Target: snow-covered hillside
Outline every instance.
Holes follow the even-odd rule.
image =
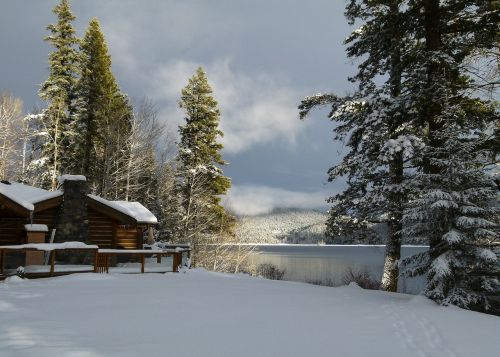
[[[424,297],[364,290],[355,286],[332,288],[292,282],[274,281],[238,275],[227,275],[193,270],[183,274],[110,275],[89,273],[56,278],[21,281],[17,278],[0,285],[0,356],[33,357],[62,356],[102,357],[155,356],[203,357],[331,356],[354,357],[427,357],[496,356],[500,348],[500,321],[498,317],[437,305]]]
[[[385,223],[377,223],[370,226],[371,232],[364,237],[356,235],[340,236],[333,238],[325,237],[326,224],[328,213],[316,210],[293,208],[278,208],[269,213],[252,216],[244,216],[238,217],[238,223],[236,227],[236,233],[242,243],[258,243],[277,244],[282,243],[301,244],[385,244],[385,240],[387,235],[387,227]],[[414,238],[410,241],[404,241],[405,244],[426,244],[425,240]]]
[[[327,217],[326,213],[314,210],[296,209],[276,209],[270,213],[254,216],[244,216],[239,218],[236,230],[236,235],[240,238],[242,243],[315,243],[324,242],[325,224]]]

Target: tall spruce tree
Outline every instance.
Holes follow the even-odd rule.
[[[499,199],[498,188],[487,169],[490,162],[492,147],[484,145],[492,136],[476,128],[470,111],[459,105],[444,105],[440,119],[441,129],[435,135],[443,142],[441,147],[426,147],[425,155],[435,166],[440,168],[439,175],[426,172],[425,167],[416,174],[412,181],[417,186],[419,195],[409,202],[403,221],[406,236],[423,236],[429,239],[436,237],[440,240],[429,251],[403,260],[406,272],[410,275],[427,274],[428,281],[425,291],[426,295],[440,303],[457,305],[461,307],[487,311],[492,309],[489,296],[497,296],[500,292],[498,255],[499,251],[498,218],[499,209],[492,204]],[[481,116],[495,116],[493,109],[484,104],[478,103],[484,111]],[[500,306],[496,306],[497,312]]]
[[[497,123],[500,119],[494,104],[476,96],[476,86],[467,67],[468,58],[481,50],[495,48],[499,29],[498,10],[496,14],[497,21],[493,20],[493,8],[474,1],[441,2],[437,0],[410,1],[407,11],[412,15],[416,43],[407,66],[407,91],[413,96],[412,108],[418,115],[424,147],[420,156],[413,159],[417,172],[411,183],[419,194],[411,201],[404,218],[405,236],[421,235],[428,239],[430,250],[408,261],[419,262],[409,270],[413,273],[426,273],[428,281],[425,291],[426,295],[443,304],[453,303],[462,307],[483,310],[490,309],[488,295],[498,294],[498,252],[494,252],[499,242],[498,227],[492,219],[494,209],[488,206],[499,198],[488,172],[488,164],[498,163],[493,144],[495,133],[490,130],[492,123]]]
[[[79,42],[75,35],[75,30],[72,25],[75,18],[71,11],[69,0],[61,0],[60,4],[54,7],[53,12],[58,17],[58,22],[47,27],[51,34],[44,39],[56,49],[49,55],[49,77],[42,85],[39,92],[40,97],[49,103],[44,113],[44,127],[43,131],[46,135],[46,140],[43,149],[42,159],[44,168],[44,185],[56,190],[57,182],[57,176],[68,169],[72,164],[72,158],[69,152],[74,140],[74,133],[71,129],[71,116],[73,109],[72,105],[75,95],[75,85],[77,80],[79,56],[76,46]]]
[[[350,56],[365,58],[355,79],[360,83],[359,90],[349,98],[338,98],[332,95],[321,95],[304,99],[300,107],[302,118],[315,106],[333,104],[331,119],[342,123],[335,130],[339,139],[347,138],[351,151],[338,166],[330,170],[331,179],[345,174],[348,178],[348,189],[331,200],[334,204],[329,226],[335,228],[333,223],[340,214],[352,215],[359,223],[371,215],[383,213],[395,223],[390,234],[400,231],[396,240],[389,237],[385,270],[390,282],[397,278],[398,257],[394,253],[401,237],[408,240],[422,238],[429,242],[429,251],[404,261],[405,270],[413,274],[427,274],[426,295],[441,303],[453,303],[466,308],[488,309],[488,295],[498,292],[498,228],[491,202],[498,202],[498,195],[488,174],[488,166],[499,162],[494,147],[496,133],[494,127],[499,120],[497,108],[482,97],[475,97],[478,87],[471,76],[468,62],[471,57],[495,49],[499,27],[498,13],[493,6],[474,1],[441,2],[437,0],[390,1],[352,1],[348,6],[347,15],[364,23],[348,40]],[[390,29],[396,3],[399,9],[398,33],[383,31]],[[394,38],[401,42],[399,46],[387,46]],[[387,75],[377,80],[378,75]]]
[[[342,176],[348,176],[348,189],[328,200],[334,204],[327,225],[327,234],[331,236],[345,234],[346,228],[352,231],[366,230],[370,221],[384,222],[388,224],[389,232],[386,243],[386,256],[382,281],[382,289],[396,292],[399,272],[397,264],[400,258],[401,240],[401,220],[403,215],[404,199],[407,189],[404,183],[405,167],[415,145],[419,146],[418,139],[413,134],[405,108],[405,97],[401,96],[402,74],[403,69],[402,56],[409,46],[409,37],[400,27],[406,20],[405,15],[400,9],[402,0],[385,0],[378,1],[352,0],[347,7],[346,14],[350,25],[361,20],[363,24],[346,39],[348,56],[356,59],[361,58],[365,59],[358,66],[359,72],[350,80],[358,83],[358,89],[353,95],[341,98],[331,95],[322,95],[306,98],[299,107],[303,119],[313,107],[327,104],[332,105],[331,120],[342,123],[335,130],[337,140],[347,141],[350,151],[337,166],[329,170],[329,179],[332,181]],[[386,76],[381,85],[377,85],[376,81],[381,81],[381,76]]]
[[[224,209],[221,205],[221,195],[225,194],[231,185],[231,180],[224,176],[219,166],[226,164],[221,155],[222,144],[217,141],[223,134],[219,128],[220,114],[217,101],[212,97],[212,90],[209,84],[204,70],[200,67],[189,81],[187,86],[183,89],[179,105],[186,112],[185,123],[179,127],[181,139],[177,149],[179,153],[177,170],[178,184],[178,190],[182,215],[182,227],[180,233],[180,241],[192,243],[195,257],[203,254],[202,250],[210,241],[211,236],[220,230],[220,222],[225,213]]]
[[[125,157],[129,154],[126,149],[126,141],[130,133],[132,122],[132,110],[126,96],[121,93],[111,69],[111,60],[104,37],[97,19],[92,19],[81,43],[81,77],[77,85],[77,91],[75,121],[75,129],[79,134],[75,155],[78,159],[75,163],[73,170],[86,176],[94,192],[112,198],[121,198],[125,179],[117,174],[124,171],[123,166],[127,164]]]
[[[356,77],[360,84],[360,91],[363,92],[363,88],[374,86],[373,79],[382,74],[389,76],[382,90],[384,95],[388,97],[378,110],[383,114],[377,114],[380,119],[385,122],[383,138],[384,142],[379,142],[379,149],[382,155],[378,157],[380,165],[386,168],[383,172],[383,184],[379,181],[378,188],[373,190],[385,199],[386,211],[381,213],[387,221],[389,230],[386,242],[386,251],[381,286],[386,291],[397,291],[399,271],[398,264],[401,254],[401,222],[403,214],[404,202],[403,198],[407,191],[404,186],[404,167],[405,151],[415,138],[407,136],[408,115],[404,110],[404,97],[400,97],[401,93],[403,64],[401,56],[408,48],[408,35],[399,29],[406,19],[400,8],[402,4],[402,0],[392,0],[379,2],[367,1],[352,1],[347,9],[346,14],[351,24],[360,19],[364,21],[360,31],[356,31],[346,42],[352,45],[348,48],[348,55],[358,57],[367,55],[368,57],[360,66],[360,71]],[[367,118],[369,126],[371,118]],[[370,88],[367,94],[372,94]],[[384,210],[383,206],[378,208]]]

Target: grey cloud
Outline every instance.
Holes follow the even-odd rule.
[[[274,187],[250,185],[236,185],[232,187],[227,199],[224,204],[231,209],[235,213],[239,215],[256,215],[268,213],[277,208],[300,208],[309,209],[326,208],[327,204],[323,203],[329,194],[323,191],[307,192],[293,191]]]
[[[315,113],[307,122],[299,122],[296,108],[301,98],[316,92],[333,91],[341,95],[351,88],[346,79],[355,69],[346,58],[341,42],[350,30],[343,16],[344,1],[320,0],[307,1],[299,0],[208,1],[204,0],[71,0],[77,18],[76,25],[80,37],[92,17],[99,17],[112,56],[114,72],[123,91],[136,100],[146,96],[154,98],[173,129],[183,118],[176,105],[179,93],[198,64],[205,66],[223,111],[222,125],[226,132],[224,156],[232,163],[225,170],[236,185],[257,185],[278,187],[291,192],[313,192],[338,188],[337,184],[324,186],[327,168],[339,160],[340,144],[331,142],[331,124],[325,120],[325,113]],[[59,0],[24,0],[20,1],[5,1],[0,12],[0,42],[2,50],[0,61],[0,89],[10,89],[25,100],[27,110],[40,101],[37,97],[38,86],[46,79],[49,47],[42,39],[47,33],[44,27],[55,20],[50,10]],[[325,195],[316,195],[317,206],[324,203]]]
[[[204,65],[210,82],[214,90],[214,96],[219,102],[222,112],[221,127],[224,133],[222,140],[226,152],[232,154],[249,149],[255,145],[281,139],[289,143],[293,144],[297,135],[308,123],[300,122],[297,118],[296,104],[300,97],[295,88],[280,83],[269,74],[263,73],[252,75],[234,71],[229,60],[225,59]],[[169,123],[178,123],[183,117],[182,111],[177,108],[176,101],[182,88],[186,85],[188,77],[192,76],[196,69],[201,63],[179,60],[159,67],[155,75],[150,77],[155,78],[149,91],[149,95],[156,100],[165,102],[163,116]]]

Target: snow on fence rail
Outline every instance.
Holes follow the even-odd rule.
[[[90,250],[99,249],[98,245],[88,245],[82,242],[64,242],[62,243],[31,243],[16,245],[12,245],[0,246],[0,250],[20,250],[27,249],[44,251],[61,250],[67,250],[86,249]]]

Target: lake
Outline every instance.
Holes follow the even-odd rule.
[[[276,266],[285,272],[283,279],[291,281],[312,282],[329,282],[340,283],[347,269],[352,268],[356,270],[367,269],[375,279],[380,280],[383,270],[385,246],[381,245],[257,245],[250,258],[251,262],[256,265],[268,263]],[[424,276],[416,278],[399,278],[398,291],[406,293],[418,294],[424,286],[425,280]],[[402,257],[406,257],[416,253],[424,251],[429,248],[423,246],[402,246]]]

